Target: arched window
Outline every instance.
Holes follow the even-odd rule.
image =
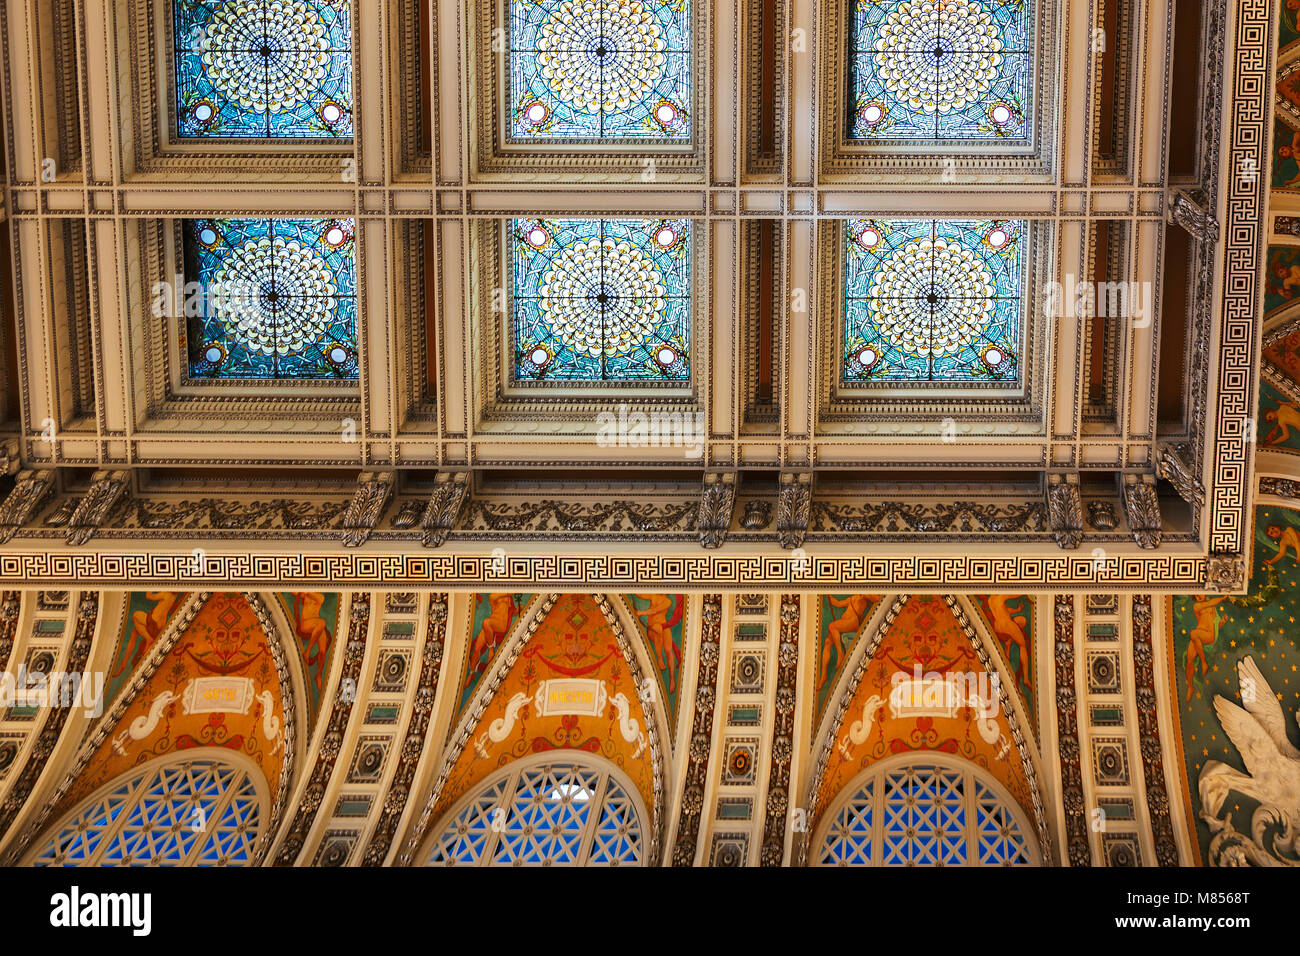
[[[241,755],[197,749],[181,757],[169,756],[151,762],[111,781],[67,815],[54,831],[55,835],[28,862],[36,866],[240,866],[253,864],[256,839],[266,824],[269,803],[259,768]]]
[[[489,780],[446,815],[426,847],[423,859],[427,865],[509,866],[514,865],[589,866],[643,865],[645,856],[645,813],[633,785],[612,767],[595,761],[555,760],[551,753],[538,760],[520,760]]]
[[[921,761],[911,757],[883,761],[870,767],[845,788],[820,827],[813,864],[824,866],[951,866],[1038,865],[1041,861],[1028,819],[999,783],[975,766],[958,761],[935,760],[932,755]]]

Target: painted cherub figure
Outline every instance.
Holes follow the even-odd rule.
[[[1208,673],[1208,666],[1203,647],[1215,643],[1221,621],[1219,615],[1218,606],[1229,598],[1225,595],[1211,598],[1201,595],[1193,602],[1192,611],[1196,619],[1196,625],[1190,633],[1188,647],[1185,654],[1185,669],[1188,687],[1186,700],[1190,701],[1193,693],[1194,665],[1199,661],[1201,679]]]

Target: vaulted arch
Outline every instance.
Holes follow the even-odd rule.
[[[1032,837],[1050,859],[1050,838],[1039,786],[1040,772],[1031,740],[1026,736],[1027,716],[1005,662],[969,607],[954,597],[901,595],[881,605],[868,623],[870,639],[858,641],[836,691],[838,707],[829,710],[819,729],[816,762],[804,803],[809,811],[809,831],[823,832],[828,808],[838,806],[866,770],[886,760],[906,757],[918,766],[931,766],[938,759],[966,762],[997,781],[1033,826]],[[808,863],[810,836],[805,832],[799,858]]]
[[[550,754],[557,763],[567,762],[571,756],[589,754],[617,768],[627,779],[648,812],[649,826],[644,859],[658,861],[663,829],[664,762],[661,749],[665,726],[661,707],[646,703],[657,696],[646,691],[655,679],[648,674],[647,659],[626,612],[601,595],[550,595],[530,610],[497,656],[483,684],[459,721],[426,803],[400,859],[409,865],[434,820],[440,820],[468,794],[478,792],[487,780],[522,757]]]
[[[302,765],[304,686],[301,663],[283,607],[252,593],[202,592],[188,595],[152,639],[110,709],[100,718],[42,815],[32,824],[22,843],[30,850],[37,832],[52,833],[49,822],[93,805],[92,794],[133,793],[149,785],[139,768],[162,759],[182,761],[200,751],[226,756],[245,766],[259,793],[268,794],[266,809],[259,811],[253,859],[260,859],[270,844],[292,782]],[[134,632],[118,639],[127,644]]]

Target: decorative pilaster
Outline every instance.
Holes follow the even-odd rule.
[[[292,866],[303,848],[308,833],[324,798],[341,747],[356,695],[344,695],[336,692],[331,708],[327,729],[320,746],[305,789],[283,843],[272,865],[277,867]],[[352,599],[348,639],[344,651],[344,663],[338,687],[358,687],[363,659],[370,612],[369,594],[358,594]]]
[[[40,778],[73,709],[69,707],[51,707],[44,710],[44,721],[21,772],[0,807],[0,837],[4,836]],[[68,674],[83,674],[90,653],[99,611],[99,593],[95,591],[83,591],[77,611],[76,627],[63,669]],[[10,848],[5,865],[12,865],[15,857],[26,847],[16,843]],[[32,832],[26,839],[36,836]]]
[[[1062,796],[1065,814],[1068,857],[1070,866],[1091,866],[1091,861],[1080,760],[1080,744],[1078,724],[1078,700],[1075,689],[1074,616],[1074,596],[1057,594],[1054,608],[1056,701],[1058,724],[1058,749],[1061,768]]]
[[[704,597],[702,619],[701,644],[696,683],[695,704],[681,807],[671,863],[673,867],[688,867],[693,865],[698,843],[699,831],[707,784],[707,772],[714,735],[713,721],[717,698],[717,682],[721,624],[721,595],[709,594]]]
[[[1144,773],[1147,804],[1158,864],[1165,868],[1179,865],[1177,845],[1171,817],[1169,797],[1165,781],[1157,713],[1158,703],[1154,680],[1154,658],[1152,636],[1152,603],[1150,595],[1134,595],[1132,599],[1133,647],[1137,715],[1140,749]]]
[[[410,798],[410,790],[419,760],[428,742],[426,738],[431,716],[435,705],[443,655],[448,609],[448,594],[430,595],[428,626],[423,652],[420,679],[398,764],[384,800],[381,815],[363,857],[363,866],[380,866],[384,862],[396,833],[400,818]]]
[[[789,792],[791,763],[793,751],[793,733],[798,655],[797,645],[800,620],[800,596],[796,594],[782,595],[780,615],[781,627],[778,654],[778,668],[770,770],[768,778],[763,844],[759,864],[764,867],[776,867],[782,865],[789,817]]]

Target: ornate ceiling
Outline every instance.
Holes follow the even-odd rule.
[[[1300,51],[1294,12],[1261,2],[950,3],[932,32],[897,8],[835,0],[591,3],[569,20],[498,3],[302,1],[282,34],[185,0],[23,0],[0,7],[5,190],[0,225],[4,464],[0,497],[0,863],[346,866],[513,863],[710,865],[936,864],[1099,865],[1295,864],[1283,819],[1295,736],[1300,405],[1295,289],[1300,283],[1300,116],[1291,82]],[[13,698],[30,674],[86,674],[68,700]]]
[[[33,1],[6,11],[6,298],[12,491],[0,511],[3,580],[180,586],[363,583],[531,587],[865,586],[1237,589],[1244,582],[1253,455],[1242,435],[1253,403],[1263,245],[1264,83],[1275,50],[1265,4],[957,5],[942,23],[835,2],[651,3],[620,25],[599,3],[573,22],[533,10],[510,20],[507,4],[393,3],[360,18],[344,3],[307,4],[260,39],[216,8],[155,0],[64,5]],[[1175,122],[1166,90],[1196,88],[1195,118]]]

